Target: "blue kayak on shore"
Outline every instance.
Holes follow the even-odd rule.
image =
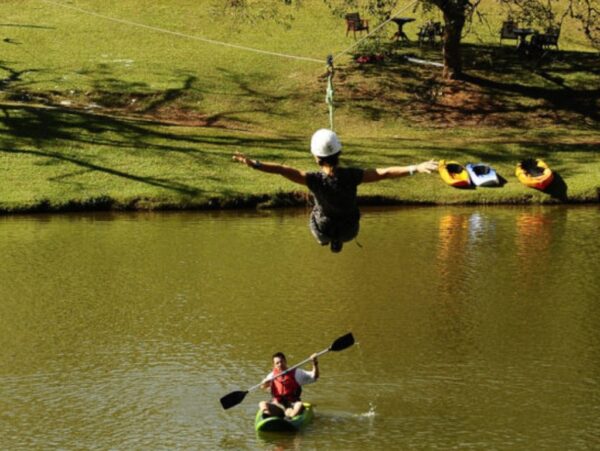
[[[490,166],[484,163],[468,163],[466,166],[467,173],[468,173],[472,183],[476,186],[484,186],[488,187],[493,186],[499,186],[500,182],[497,174],[495,170]]]

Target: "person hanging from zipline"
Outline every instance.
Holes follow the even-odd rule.
[[[437,169],[437,162],[432,160],[409,166],[395,166],[383,168],[367,169],[340,167],[339,162],[342,146],[335,132],[328,129],[320,129],[312,135],[310,150],[320,168],[320,171],[309,172],[276,163],[269,163],[250,158],[238,151],[232,156],[233,160],[244,164],[254,169],[267,173],[280,175],[296,183],[307,186],[314,197],[314,207],[311,213],[309,225],[313,235],[322,246],[329,245],[332,252],[340,252],[344,242],[350,241],[356,237],[359,231],[360,213],[357,202],[357,186],[362,183],[369,183],[421,173],[430,173]]]

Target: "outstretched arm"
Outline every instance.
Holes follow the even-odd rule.
[[[306,185],[306,172],[288,166],[272,163],[261,162],[257,160],[251,159],[241,153],[237,152],[232,157],[233,160],[244,164],[252,168],[263,172],[280,175],[298,184]]]
[[[392,178],[396,178],[411,175],[415,173],[430,173],[433,171],[437,170],[438,164],[435,160],[429,160],[429,161],[421,163],[417,165],[407,166],[396,166],[384,168],[365,169],[362,182],[365,183],[375,182],[386,179]]]

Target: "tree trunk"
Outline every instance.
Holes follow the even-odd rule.
[[[449,79],[458,79],[462,74],[461,34],[465,23],[465,14],[464,10],[444,11],[444,17],[445,23],[443,39],[443,56],[444,64],[443,77]]]
[[[441,10],[444,16],[443,55],[444,64],[443,77],[449,79],[454,79],[459,78],[462,74],[462,67],[461,42],[462,32],[466,19],[467,10],[470,6],[469,0],[430,0],[435,6]]]

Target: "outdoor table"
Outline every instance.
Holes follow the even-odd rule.
[[[397,18],[390,19],[395,23],[396,23],[398,27],[398,31],[394,34],[393,39],[399,40],[401,39],[404,41],[408,42],[410,41],[407,35],[403,32],[403,27],[405,24],[416,20],[415,18],[401,17]]]
[[[528,28],[514,28],[513,33],[519,37],[519,42],[517,46],[517,50],[520,51],[526,50],[528,46],[528,44],[526,40],[527,36],[529,36],[535,33],[535,30]]]

